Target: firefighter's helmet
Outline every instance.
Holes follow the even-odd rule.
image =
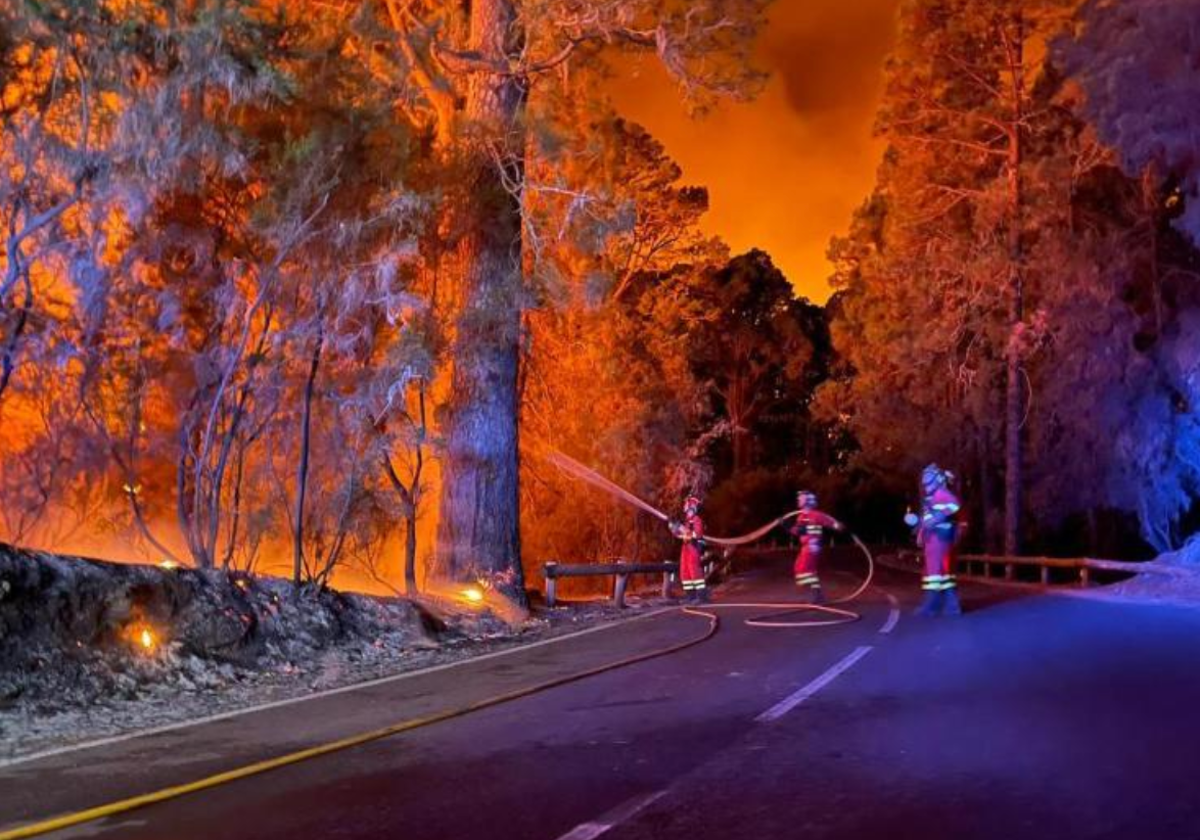
[[[686,514],[694,514],[698,512],[701,505],[701,501],[699,497],[693,494],[687,497],[684,502],[684,510]]]
[[[934,463],[925,467],[921,475],[921,481],[924,492],[931,493],[947,484],[947,474],[939,467]]]
[[[814,492],[806,490],[802,490],[797,493],[797,503],[799,508],[803,510],[812,510],[817,508],[818,504],[817,496]]]

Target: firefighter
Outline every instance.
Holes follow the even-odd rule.
[[[949,487],[950,474],[933,463],[922,471],[921,479],[922,499],[920,515],[909,512],[904,521],[915,529],[917,542],[924,552],[923,600],[915,614],[922,615],[959,615],[961,611],[954,571],[953,556],[961,505],[959,500]]]
[[[824,602],[819,573],[819,561],[823,543],[824,532],[828,529],[845,531],[844,525],[832,517],[820,511],[816,495],[809,491],[800,491],[797,495],[798,513],[789,533],[800,538],[800,549],[794,564],[795,584],[805,592],[810,603],[819,604]]]
[[[689,495],[685,501],[682,520],[668,522],[673,535],[682,541],[679,573],[686,601],[708,602],[708,594],[703,566],[704,534],[704,525],[699,513],[701,501],[696,495]]]

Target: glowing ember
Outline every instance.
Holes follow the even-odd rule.
[[[173,560],[167,559],[158,564],[159,568],[166,570],[174,570],[179,568],[179,564]]]
[[[129,637],[132,643],[144,653],[148,654],[152,653],[156,650],[158,643],[158,639],[153,631],[150,627],[142,625],[142,626],[131,628]]]
[[[474,602],[481,602],[483,599],[483,593],[478,588],[472,587],[462,591],[463,597],[469,601]]]

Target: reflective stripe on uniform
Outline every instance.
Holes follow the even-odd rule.
[[[810,573],[805,574],[800,574],[795,576],[796,583],[800,585],[819,586],[820,584],[818,575]]]
[[[956,579],[954,575],[932,575],[923,577],[922,582],[922,588],[927,591],[943,591],[956,588]]]

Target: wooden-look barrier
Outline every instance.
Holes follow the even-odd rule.
[[[600,564],[562,564],[555,562],[544,563],[544,573],[546,584],[546,602],[549,607],[555,606],[557,599],[557,582],[559,578],[575,577],[614,576],[614,588],[613,601],[615,606],[623,608],[625,604],[625,595],[629,576],[636,574],[662,574],[662,597],[669,597],[671,576],[678,572],[678,563],[628,563],[621,560],[614,563]]]

